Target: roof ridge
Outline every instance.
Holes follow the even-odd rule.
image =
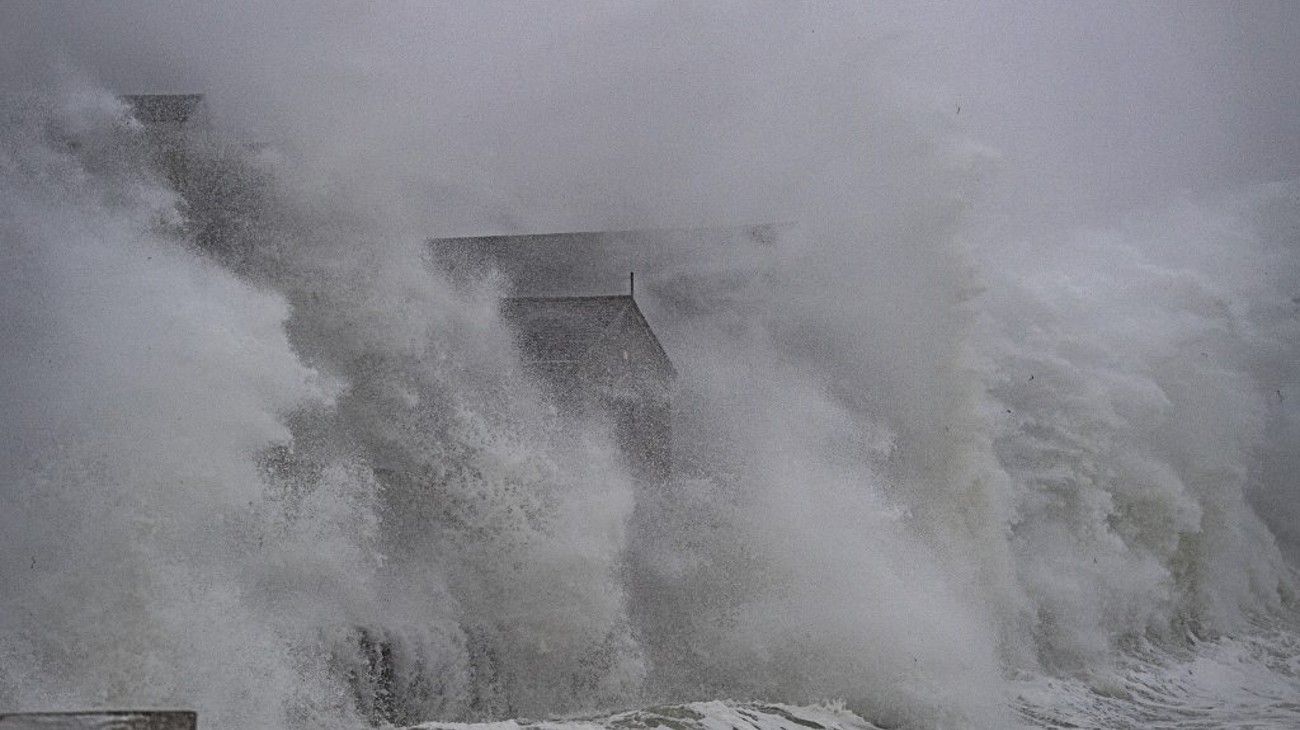
[[[600,228],[516,233],[482,233],[463,235],[446,235],[434,236],[425,240],[430,243],[493,239],[497,240],[559,238],[575,236],[591,237],[605,235],[681,234],[749,232],[758,229],[792,228],[799,225],[799,219],[779,219],[775,220],[723,223],[712,225],[674,225],[605,229]]]
[[[521,301],[525,300],[534,301],[582,300],[607,299],[631,299],[632,297],[627,294],[607,294],[603,295],[575,295],[553,296],[508,296],[500,298],[504,301]]]

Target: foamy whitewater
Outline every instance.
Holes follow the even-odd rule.
[[[769,241],[672,234],[637,269],[637,296],[677,366],[674,481],[647,495],[622,466],[613,434],[599,423],[559,423],[495,313],[506,277],[453,283],[432,264],[415,210],[440,203],[402,198],[406,178],[336,181],[303,148],[249,143],[224,128],[186,138],[170,158],[113,90],[64,71],[39,90],[6,96],[0,115],[0,710],[193,707],[203,728],[668,729],[676,730],[1057,727],[1134,728],[1300,727],[1300,481],[1300,179],[1177,196],[1110,226],[1062,230],[1057,242],[989,235],[965,218],[998,154],[954,132],[913,144],[930,110],[904,87],[872,85],[905,112],[867,111],[871,127],[898,155],[880,157],[880,187],[858,186],[828,158],[801,220]],[[849,185],[852,214],[822,193]]]

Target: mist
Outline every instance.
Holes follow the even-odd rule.
[[[492,720],[729,697],[799,703],[841,698],[870,722],[913,727],[985,727],[1039,719],[1024,703],[1073,708],[1066,689],[1030,702],[1041,679],[1111,697],[1138,645],[1167,654],[1295,624],[1300,507],[1296,452],[1299,390],[1300,11],[1287,4],[675,4],[207,5],[12,3],[1,8],[4,112],[4,547],[0,703],[28,708],[129,703],[195,705],[217,727],[345,727],[426,720]],[[676,478],[658,494],[638,492],[606,424],[559,424],[495,310],[520,275],[456,281],[428,260],[432,237],[636,230],[637,297],[681,374],[675,402]],[[120,94],[204,92],[214,120],[210,135],[186,140],[190,179],[168,178]],[[383,645],[393,676],[367,686]],[[1217,684],[1207,691],[1230,705],[1247,689]],[[755,224],[778,224],[764,241],[733,234]]]

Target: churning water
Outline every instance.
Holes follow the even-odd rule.
[[[383,212],[342,209],[298,179],[292,161],[215,135],[185,140],[186,154],[167,157],[111,92],[67,83],[56,91],[8,100],[1,120],[0,413],[0,709],[193,706],[207,728],[311,728],[569,716],[559,726],[840,727],[898,727],[1300,727],[1296,477],[1300,390],[1300,182],[1284,182],[1183,201],[1112,230],[1077,232],[1047,260],[1014,242],[977,244],[959,227],[960,192],[930,187],[950,175],[972,185],[980,151],[947,151],[913,179],[914,200],[894,220],[782,228],[776,238],[673,233],[638,269],[638,296],[680,370],[674,482],[651,494],[633,485],[603,424],[560,424],[522,368],[494,308],[510,283],[498,277],[454,285],[430,265],[423,240]],[[659,709],[597,717],[595,711],[653,705]]]

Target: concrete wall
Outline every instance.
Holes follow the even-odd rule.
[[[69,712],[0,714],[0,730],[197,730],[197,713],[186,711],[102,711],[98,712]]]

